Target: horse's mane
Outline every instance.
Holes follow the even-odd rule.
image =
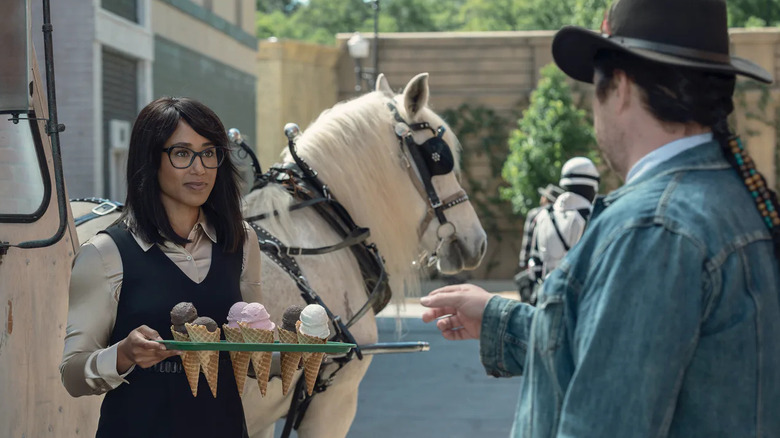
[[[404,297],[404,289],[415,292],[419,291],[419,271],[411,263],[420,251],[416,230],[421,218],[411,213],[422,200],[411,184],[398,178],[409,178],[400,166],[399,146],[390,122],[391,114],[385,103],[390,100],[380,93],[374,92],[358,98],[338,104],[322,113],[302,134],[297,144],[299,154],[320,173],[339,201],[345,205],[357,224],[371,227],[371,240],[376,243],[385,259],[396,298]]]

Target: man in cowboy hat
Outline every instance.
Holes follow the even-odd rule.
[[[599,34],[571,26],[560,30],[553,41],[553,57],[561,69],[574,79],[595,83],[594,124],[601,153],[626,184],[595,205],[589,225],[581,240],[543,284],[536,308],[491,295],[471,285],[451,286],[434,291],[421,302],[429,308],[422,320],[434,320],[447,339],[479,338],[482,363],[492,376],[525,375],[513,435],[527,437],[780,437],[780,267],[780,222],[776,195],[770,191],[739,140],[730,133],[726,118],[732,110],[736,74],[771,83],[770,75],[757,65],[729,55],[726,7],[724,0],[619,0],[611,7]]]

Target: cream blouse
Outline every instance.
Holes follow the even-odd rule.
[[[107,345],[115,324],[123,277],[122,260],[118,249],[111,237],[102,232],[82,245],[74,260],[70,282],[68,320],[65,339],[63,358],[60,369],[63,384],[71,395],[78,396],[104,393],[126,382],[125,377],[134,370],[134,366],[121,376],[116,370],[117,344]],[[158,246],[166,256],[194,282],[199,283],[204,280],[210,268],[212,244],[217,242],[215,230],[206,220],[203,212],[187,237],[191,242],[182,246],[169,242]],[[262,302],[260,284],[260,251],[255,232],[244,221],[245,237],[240,282],[240,291],[245,302]],[[146,252],[154,245],[133,235],[139,246]],[[159,333],[162,338],[170,337],[168,333]]]

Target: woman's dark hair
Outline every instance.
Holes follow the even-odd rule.
[[[756,202],[757,207],[772,235],[776,254],[780,259],[780,220],[776,212],[770,217],[770,212],[778,207],[777,195],[771,190],[737,137],[732,134],[728,125],[728,116],[734,110],[733,97],[736,80],[735,75],[727,75],[692,69],[675,67],[648,61],[626,53],[613,51],[600,51],[595,58],[595,70],[599,73],[596,84],[596,97],[601,101],[605,100],[610,89],[615,88],[614,75],[615,70],[623,71],[642,91],[645,106],[660,122],[685,123],[695,122],[700,125],[710,127],[726,158],[737,171]]]
[[[240,205],[239,175],[228,151],[228,139],[223,124],[215,113],[202,103],[189,98],[163,97],[148,104],[139,114],[134,124],[129,144],[127,168],[127,195],[124,212],[120,221],[129,217],[130,226],[137,235],[147,242],[158,243],[169,241],[182,245],[189,241],[174,233],[161,200],[158,173],[164,154],[162,150],[181,120],[186,123],[197,133],[210,141],[217,147],[225,148],[224,161],[218,169],[213,189],[202,207],[208,221],[216,230],[218,243],[225,252],[235,252],[242,248],[245,236]]]

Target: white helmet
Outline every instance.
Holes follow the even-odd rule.
[[[595,165],[590,159],[583,157],[576,157],[567,161],[563,166],[559,183],[560,187],[566,187],[576,185],[580,185],[589,186],[598,191],[600,179],[599,173]]]

